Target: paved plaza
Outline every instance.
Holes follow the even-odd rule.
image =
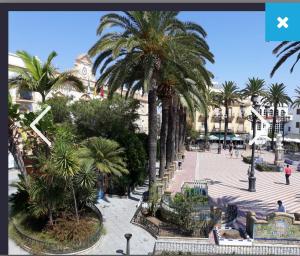
[[[283,173],[275,172],[255,172],[256,180],[256,192],[248,192],[248,180],[247,171],[250,166],[242,161],[241,155],[237,158],[230,158],[228,151],[223,150],[221,155],[214,152],[186,152],[186,159],[183,165],[183,170],[177,171],[176,175],[173,180],[170,188],[173,193],[180,191],[180,188],[184,181],[190,181],[202,179],[208,179],[209,183],[208,192],[212,202],[221,207],[229,203],[233,203],[238,205],[239,213],[238,223],[244,225],[247,211],[252,210],[256,212],[258,217],[263,217],[277,209],[277,200],[282,200],[288,212],[300,212],[300,172],[295,171],[295,167],[293,167],[293,172],[290,178],[291,184],[285,186],[285,177]],[[261,156],[266,160],[271,161],[274,156],[268,152],[262,152]],[[249,151],[244,153],[249,154]]]

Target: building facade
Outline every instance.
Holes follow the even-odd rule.
[[[286,124],[285,129],[285,134],[289,136],[294,137],[298,139],[300,139],[300,106],[295,106],[290,108],[290,113],[292,116],[293,117],[291,121]]]
[[[84,93],[78,92],[71,88],[67,86],[62,89],[50,92],[47,98],[52,97],[57,94],[70,97],[72,103],[81,99],[87,100],[94,99],[104,100],[107,96],[107,88],[105,87],[101,94],[95,94],[94,92],[96,80],[95,76],[92,73],[92,64],[91,60],[87,54],[81,54],[76,58],[74,66],[71,70],[72,74],[80,78],[86,88]],[[39,103],[42,99],[39,93],[32,92],[26,91],[21,91],[15,88],[11,88],[10,92],[13,102],[19,103],[21,111],[36,111],[39,107]],[[140,132],[147,133],[148,135],[148,104],[147,95],[142,95],[140,92],[134,95],[135,99],[139,100],[140,106],[138,110],[139,118],[136,122]],[[23,61],[16,54],[9,53],[9,67],[18,67],[25,68]],[[9,78],[16,76],[13,72],[9,71]],[[117,93],[121,93],[121,91],[117,91]]]

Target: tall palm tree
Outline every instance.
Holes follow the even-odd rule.
[[[300,58],[300,41],[292,42],[286,41],[284,41],[278,45],[273,51],[273,54],[276,54],[277,57],[281,57],[280,58],[273,68],[271,72],[271,77],[272,77],[281,65],[288,59],[295,54],[297,54],[296,59],[291,68],[290,71],[292,73],[296,64],[297,64]],[[283,55],[283,56],[280,55],[284,54]]]
[[[152,186],[156,179],[156,160],[157,138],[157,89],[159,85],[160,75],[162,68],[166,62],[173,63],[174,66],[181,66],[176,57],[177,52],[189,53],[190,57],[199,58],[199,62],[203,60],[200,56],[200,52],[205,58],[212,59],[211,54],[207,51],[208,47],[203,38],[206,34],[202,27],[192,22],[182,22],[177,18],[178,12],[146,11],[133,11],[131,12],[124,12],[124,15],[112,13],[102,16],[97,32],[101,36],[97,43],[90,49],[89,54],[92,56],[98,55],[94,64],[94,72],[101,66],[100,72],[102,73],[96,84],[100,86],[107,84],[111,93],[124,86],[129,80],[133,87],[143,87],[143,91],[148,93],[149,129],[148,145],[149,157],[149,185]],[[121,28],[121,32],[112,32],[102,35],[104,29],[112,26]],[[139,82],[135,82],[138,75],[143,76],[138,78]]]
[[[219,94],[221,101],[225,108],[225,119],[224,138],[224,146],[226,145],[226,141],[228,130],[228,126],[229,120],[228,122],[229,116],[229,106],[240,99],[240,94],[237,85],[232,81],[224,81],[226,82],[221,85],[223,86],[222,90]]]
[[[218,105],[216,101],[215,100],[215,94],[217,94],[208,87],[204,90],[203,97],[203,101],[201,105],[200,106],[200,111],[204,113],[204,124],[205,142],[207,146],[208,140],[208,123],[209,113],[211,109],[218,107]]]
[[[68,86],[83,93],[84,89],[84,86],[79,78],[75,76],[70,72],[58,73],[54,67],[52,61],[57,55],[56,51],[51,52],[47,59],[46,63],[42,63],[36,56],[31,56],[28,52],[24,51],[17,51],[16,54],[23,61],[25,68],[19,67],[10,67],[10,71],[15,72],[17,76],[9,80],[10,87],[16,87],[20,90],[26,90],[39,93],[42,98],[42,102],[45,102],[46,97],[51,90],[59,89],[59,88]]]
[[[293,102],[293,106],[300,106],[300,88],[299,86],[296,90],[295,88],[296,98]]]
[[[264,96],[266,92],[264,86],[265,86],[265,82],[263,79],[252,77],[254,78],[249,78],[247,84],[246,82],[246,87],[242,90],[241,91],[241,96],[246,97],[251,97],[251,98],[255,96]]]
[[[278,107],[284,105],[284,104],[288,104],[292,102],[290,97],[287,95],[285,91],[286,87],[283,83],[274,83],[276,84],[271,84],[271,85],[268,89],[267,93],[264,97],[263,100],[263,104],[269,104],[274,106],[273,118],[272,125],[271,140],[272,138],[271,146],[272,151],[274,148],[274,144],[275,128],[277,120],[277,117]]]

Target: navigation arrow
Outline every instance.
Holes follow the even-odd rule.
[[[259,113],[260,112],[257,112],[252,106],[251,112],[258,117],[258,119],[262,122],[260,123],[265,124],[267,130],[269,129],[270,125]],[[256,142],[257,142],[258,139],[263,135],[262,132],[258,132],[257,130],[257,135],[251,140],[249,141],[249,145],[251,145]]]
[[[35,125],[39,122],[42,118],[51,108],[51,106],[49,106],[33,121],[30,125],[30,127],[36,132],[39,137],[41,137],[44,142],[50,147],[51,147],[51,142],[37,129]]]

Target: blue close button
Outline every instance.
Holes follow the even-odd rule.
[[[300,3],[266,3],[266,10],[265,14],[266,20],[266,41],[300,41]]]

